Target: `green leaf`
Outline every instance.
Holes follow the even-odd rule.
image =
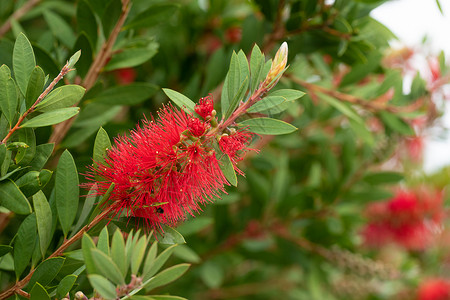
[[[368,183],[374,185],[396,184],[400,181],[404,179],[404,175],[400,173],[396,172],[393,172],[386,171],[382,172],[372,173],[366,174],[363,178],[363,180]]]
[[[161,286],[162,286],[174,281],[180,277],[187,271],[190,266],[190,264],[179,264],[172,267],[166,269],[158,274],[146,283],[143,284],[146,291],[149,291]]]
[[[262,79],[261,77],[265,62],[265,58],[263,54],[261,52],[260,48],[255,44],[252,50],[250,61],[250,72],[251,76],[250,87],[250,92],[253,93],[258,87]]]
[[[149,272],[153,265],[156,257],[158,245],[158,242],[156,241],[154,242],[153,242],[147,254],[145,259],[143,268],[142,273],[142,277]]]
[[[39,264],[32,276],[27,286],[33,286],[37,282],[46,287],[56,276],[59,272],[64,263],[65,258],[61,257],[54,257],[46,260]]]
[[[95,98],[91,99],[93,102],[111,105],[135,105],[140,103],[150,98],[158,89],[155,85],[148,83],[134,83],[124,86],[118,86],[110,88],[98,94]]]
[[[196,233],[204,229],[212,224],[213,224],[214,220],[213,218],[207,217],[201,217],[201,216],[189,220],[183,223],[179,226],[177,228],[178,231],[185,237]]]
[[[145,252],[147,244],[147,240],[145,235],[143,235],[132,249],[131,262],[131,273],[137,275],[144,257]]]
[[[121,272],[117,266],[112,260],[111,258],[104,253],[98,249],[91,249],[91,253],[95,264],[101,275],[118,285],[124,285],[125,281],[124,277]]]
[[[162,237],[159,241],[160,244],[170,244],[168,245],[177,244],[182,244],[186,243],[185,239],[184,238],[179,232],[172,228],[168,226],[163,226],[163,232],[164,232]]]
[[[220,164],[220,168],[228,182],[233,186],[237,186],[237,176],[230,158],[228,154],[222,153],[217,153],[217,157],[219,158]]]
[[[14,242],[14,249],[13,253],[14,259],[14,270],[16,274],[16,278],[20,278],[20,276],[23,272],[27,266],[31,259],[36,240],[37,233],[36,218],[34,213],[25,218],[19,228],[16,236]]]
[[[16,155],[14,159],[16,163],[22,165],[22,166],[27,165],[31,162],[34,157],[36,150],[36,139],[35,134],[33,129],[29,128],[24,128],[18,131],[17,130],[14,140],[25,143],[30,147],[26,148],[19,148]]]
[[[297,128],[290,124],[283,121],[270,118],[254,118],[252,119],[248,119],[241,122],[238,125],[245,127],[250,131],[259,134],[274,135],[278,135],[291,133],[297,130]]]
[[[229,118],[241,102],[243,99],[247,91],[248,87],[248,77],[246,77],[239,88],[239,89],[230,103],[229,107],[224,117],[225,119]]]
[[[12,247],[8,245],[0,245],[0,257],[2,257],[13,250],[13,247]]]
[[[76,15],[78,30],[78,32],[85,32],[93,49],[95,49],[97,44],[98,28],[97,22],[94,14],[90,6],[83,0],[78,2]]]
[[[212,261],[208,261],[201,265],[200,276],[201,278],[206,285],[207,286],[212,289],[220,287],[224,279],[224,275],[223,270],[218,264]]]
[[[145,264],[142,276],[144,282],[150,279],[155,274],[159,271],[160,267],[161,268],[171,255],[175,249],[173,248],[177,246],[176,244],[171,246],[165,250],[154,260],[153,260],[151,264]]]
[[[61,156],[58,163],[55,181],[56,196],[57,210],[59,219],[65,236],[66,237],[75,218],[79,199],[79,185],[78,174],[76,166],[72,156],[68,150],[65,150]]]
[[[49,10],[45,10],[43,14],[46,21],[51,31],[56,38],[63,44],[69,48],[73,47],[75,40],[75,36],[73,31],[70,25],[62,18],[58,15],[54,13]]]
[[[94,274],[90,275],[88,275],[89,282],[90,282],[92,286],[103,298],[108,299],[116,299],[117,297],[116,291],[116,287],[108,280],[102,276]]]
[[[22,95],[26,95],[26,91],[29,79],[32,72],[36,65],[35,57],[32,46],[26,36],[22,32],[18,36],[14,45],[13,56],[13,67],[15,79],[20,90]]]
[[[69,293],[78,277],[75,275],[72,274],[65,276],[60,282],[57,287],[56,291],[56,295],[57,299],[60,299],[64,297]]]
[[[124,26],[124,30],[130,29],[145,28],[147,29],[153,26],[159,25],[161,22],[165,22],[171,17],[175,14],[179,7],[179,5],[174,3],[155,3],[145,10],[133,18],[132,18],[130,22]]]
[[[189,247],[185,245],[180,245],[174,249],[174,256],[175,256],[184,261],[192,263],[200,263],[201,261],[201,259],[199,255]]]
[[[36,111],[49,112],[54,110],[63,108],[70,107],[79,102],[83,98],[86,89],[78,85],[65,85],[54,90],[43,99],[36,107]]]
[[[163,88],[164,93],[179,107],[188,113],[194,113],[195,111],[195,103],[187,97],[180,93],[176,91],[167,88]]]
[[[119,0],[111,0],[108,5],[107,5],[104,13],[105,17],[101,18],[103,32],[105,37],[109,37],[110,34],[113,28],[116,24],[122,12],[122,2]]]
[[[385,125],[394,131],[398,132],[398,133],[411,136],[415,134],[414,130],[408,124],[397,116],[391,113],[384,111],[380,111],[378,114]]]
[[[45,253],[50,242],[52,237],[52,215],[51,211],[50,206],[43,192],[40,191],[33,196],[33,204],[36,215],[37,227],[39,238],[40,248],[42,257],[45,257]]]
[[[97,269],[92,255],[91,250],[96,248],[92,238],[87,234],[85,232],[82,238],[82,250],[87,272],[89,274],[100,273]]]
[[[100,233],[97,243],[97,248],[108,256],[109,256],[109,235],[108,228],[109,227],[105,226]]]
[[[89,3],[93,10],[99,17],[103,17],[105,10],[111,1],[112,0],[88,0]]]
[[[112,148],[111,147],[111,143],[108,135],[106,131],[101,127],[98,131],[95,139],[94,146],[93,155],[94,167],[98,167],[97,163],[105,164],[105,156],[107,155],[107,151]]]
[[[68,66],[69,68],[73,68],[74,66],[78,61],[81,55],[81,50],[79,50],[73,54],[69,59],[68,62]]]
[[[340,101],[334,98],[324,94],[320,94],[320,98],[335,108],[343,114],[354,121],[360,123],[365,123],[362,119],[354,109],[348,104]]]
[[[79,107],[70,107],[68,108],[63,108],[44,113],[33,118],[27,121],[21,125],[21,128],[27,127],[32,128],[39,127],[43,127],[60,123],[78,114],[79,112]]]
[[[36,150],[33,159],[29,164],[32,169],[37,171],[42,169],[46,163],[52,153],[54,148],[54,144],[53,143],[49,143],[47,144],[43,144],[36,146]]]
[[[15,181],[16,184],[20,189],[26,197],[32,196],[44,187],[48,183],[51,178],[53,172],[45,169],[41,171],[32,171],[28,172]]]
[[[86,74],[88,73],[89,69],[93,62],[93,52],[91,44],[87,36],[84,31],[79,34],[75,43],[74,48],[73,46],[74,51],[78,49],[82,49],[82,54],[77,62],[76,67],[76,74],[80,76],[81,78],[85,78]]]
[[[2,112],[8,121],[10,126],[11,126],[13,122],[17,112],[18,98],[16,85],[15,85],[14,81],[11,77],[10,70],[5,64],[0,67],[0,95],[3,95],[0,98],[0,108]]]
[[[0,182],[0,205],[18,214],[29,214],[32,212],[30,204],[24,194],[20,190],[18,186],[12,181],[8,179],[8,180]]]
[[[112,239],[111,250],[111,258],[116,264],[123,276],[126,276],[127,274],[126,256],[125,249],[125,245],[122,233],[119,229],[117,229],[114,234]]]
[[[341,87],[354,83],[362,79],[367,75],[372,72],[379,67],[380,63],[381,55],[379,51],[372,51],[370,55],[365,63],[357,64],[353,65],[351,71],[344,76],[340,84]]]
[[[25,99],[26,107],[28,109],[34,104],[40,95],[43,91],[45,82],[45,74],[42,68],[38,66],[36,66],[31,73],[28,83]]]
[[[89,223],[90,222],[99,214],[102,209],[103,205],[109,198],[111,194],[114,189],[115,185],[116,184],[112,183],[111,184],[108,189],[102,197],[100,201],[98,203],[94,210],[91,214],[89,219]]]
[[[126,48],[121,51],[113,56],[112,58],[105,67],[105,71],[109,71],[122,68],[128,68],[137,66],[142,64],[152,58],[158,51],[158,43],[154,42],[142,47]]]
[[[98,185],[94,184],[89,191],[85,199],[81,213],[75,226],[73,227],[71,235],[72,236],[77,233],[80,228],[85,224],[85,222],[89,216],[92,209],[97,199],[97,186]]]
[[[38,283],[36,283],[30,292],[30,300],[50,300],[50,297],[48,293],[42,285]]]
[[[288,107],[283,105],[284,104],[294,101],[302,97],[305,93],[296,90],[288,89],[281,89],[283,90],[278,90],[272,93],[268,96],[259,101],[247,110],[249,112],[260,112],[277,113],[283,111],[281,110],[277,110],[278,107],[282,106],[284,111]]]

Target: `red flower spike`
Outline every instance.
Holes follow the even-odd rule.
[[[420,285],[418,292],[418,300],[450,300],[450,283],[443,279],[437,279],[429,279]]]
[[[199,115],[205,119],[206,119],[212,115],[212,112],[214,108],[214,105],[213,100],[211,95],[206,96],[208,97],[204,97],[199,100],[199,103],[195,105],[195,112]]]
[[[442,192],[432,191],[423,187],[412,191],[406,191],[402,190],[397,192],[394,198],[386,202],[378,202],[370,204],[366,210],[366,214],[369,219],[369,222],[362,232],[366,245],[373,247],[379,247],[389,243],[393,243],[401,246],[406,249],[413,250],[421,250],[430,245],[433,241],[436,227],[439,227],[442,222],[443,215],[442,210]]]
[[[194,137],[198,137],[202,136],[205,132],[207,128],[207,124],[203,122],[197,118],[190,118],[189,120],[188,118],[188,123],[187,125],[190,132]]]
[[[195,142],[180,138],[181,133],[188,129],[193,117],[170,106],[166,106],[158,112],[159,120],[144,120],[143,124],[130,133],[129,137],[123,136],[116,139],[116,145],[109,151],[104,164],[97,163],[98,168],[94,168],[87,174],[87,178],[98,185],[98,193],[101,195],[105,193],[112,181],[116,184],[110,198],[116,216],[125,211],[129,217],[143,218],[145,223],[152,228],[161,231],[163,223],[172,227],[179,221],[185,219],[186,213],[193,214],[201,210],[200,205],[213,200],[219,193],[224,191],[225,178],[220,168],[211,144],[213,139],[199,140]]]

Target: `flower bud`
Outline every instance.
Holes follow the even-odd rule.
[[[271,89],[278,81],[281,75],[285,69],[287,63],[288,51],[288,47],[286,42],[283,42],[283,43],[277,52],[272,62],[271,67],[264,82],[264,86],[269,89]]]

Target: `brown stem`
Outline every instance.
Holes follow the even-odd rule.
[[[272,32],[268,35],[264,43],[262,50],[263,53],[267,53],[270,52],[279,40],[283,39],[283,38],[285,34],[285,30],[282,17],[283,11],[285,5],[285,1],[284,0],[280,0],[278,4],[277,13]]]
[[[11,24],[13,20],[18,20],[42,0],[29,0],[10,16],[6,21],[0,28],[0,37],[1,37],[8,32],[11,28]]]
[[[1,142],[0,144],[4,144],[11,136],[16,130],[20,129],[20,125],[29,114],[33,112],[36,107],[36,105],[40,103],[44,98],[54,87],[65,75],[71,71],[73,70],[70,68],[68,63],[65,63],[67,64],[63,67],[58,75],[50,84],[41,94],[31,107],[21,116],[20,117],[14,127],[10,129],[8,133],[5,137]]]
[[[112,54],[112,49],[120,32],[129,12],[131,5],[129,0],[122,0],[122,12],[119,18],[108,39],[102,46],[100,50],[92,64],[89,69],[86,76],[83,81],[82,85],[88,90],[93,86],[98,78],[101,71],[106,64],[110,58]],[[55,143],[55,146],[59,144],[65,136],[71,127],[77,116],[63,122],[55,126],[54,130],[49,140],[50,143]]]
[[[111,205],[107,210],[96,216],[92,221],[92,222],[86,225],[77,232],[74,236],[69,239],[64,241],[62,245],[53,253],[47,259],[59,256],[61,256],[66,249],[71,245],[82,237],[84,233],[88,231],[96,225],[108,215],[113,208]],[[35,270],[36,269],[32,269],[28,275],[18,282],[13,286],[0,294],[0,300],[5,299],[16,294],[20,294],[22,289],[30,280]]]
[[[408,111],[413,107],[396,108],[398,107],[389,106],[386,102],[374,101],[370,101],[356,97],[352,95],[347,94],[326,88],[300,79],[296,77],[291,74],[286,74],[285,76],[294,82],[304,87],[309,90],[309,92],[313,94],[317,93],[321,93],[332,97],[339,100],[360,106],[370,111],[375,112],[382,110],[391,112],[396,113],[404,111]],[[415,107],[412,109],[416,109]]]

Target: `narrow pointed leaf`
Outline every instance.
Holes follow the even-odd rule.
[[[25,100],[26,104],[26,108],[29,109],[36,101],[40,95],[43,91],[44,86],[45,82],[45,74],[42,68],[38,66],[36,66],[31,73],[28,83]]]
[[[18,97],[17,90],[14,80],[11,78],[11,74],[9,68],[5,65],[0,66],[0,108],[2,112],[8,121],[11,127],[11,125],[17,112],[18,101]]]
[[[29,214],[32,212],[30,204],[25,196],[14,182],[8,179],[0,183],[0,205],[18,214]]]
[[[111,250],[111,257],[112,259],[116,264],[123,276],[127,276],[127,270],[125,248],[125,243],[123,237],[123,236],[120,230],[116,230],[114,234],[112,239]]]
[[[56,295],[58,299],[60,299],[64,297],[69,293],[78,277],[75,275],[72,274],[65,276],[60,282],[57,287],[57,291]]]
[[[143,281],[146,281],[152,277],[156,274],[168,259],[171,255],[173,253],[174,249],[177,245],[172,245],[161,253],[161,254],[156,257],[156,258],[150,266],[147,266],[146,270],[142,275]]]
[[[110,280],[114,283],[118,285],[124,285],[125,281],[124,277],[115,263],[111,259],[111,258],[104,253],[98,249],[91,249],[92,257],[96,266],[99,271],[101,275]]]
[[[64,264],[65,258],[61,257],[54,257],[46,260],[39,264],[32,276],[27,286],[33,286],[37,282],[44,286],[48,285],[56,276],[60,270],[63,264]]]
[[[144,288],[148,291],[167,284],[173,281],[174,281],[180,277],[187,271],[190,266],[190,264],[179,264],[172,267],[166,269],[158,274],[151,280],[146,284],[144,284]]]
[[[110,139],[106,131],[101,127],[98,131],[95,140],[94,144],[93,157],[94,163],[96,168],[98,166],[97,163],[105,164],[105,157],[108,150],[111,149],[111,144]]]
[[[81,100],[85,93],[85,88],[77,85],[64,85],[66,86],[59,87],[55,89],[40,102],[36,107],[36,111],[49,112],[57,109],[70,107],[77,103]]]
[[[35,214],[31,214],[23,221],[18,230],[14,243],[14,249],[13,253],[14,259],[14,270],[16,274],[16,278],[19,278],[27,266],[30,261],[32,255],[36,240],[37,233],[36,218]]]
[[[96,274],[88,275],[88,277],[89,281],[93,287],[103,298],[108,299],[116,299],[117,297],[116,291],[116,287],[108,280],[102,276]]]
[[[227,154],[223,153],[218,153],[217,155],[219,159],[220,163],[220,167],[225,177],[230,184],[234,186],[237,186],[237,176],[230,158]]]
[[[104,227],[100,233],[97,244],[97,248],[104,253],[109,256],[109,237],[108,226]]]
[[[51,240],[52,219],[52,215],[50,207],[48,202],[43,192],[39,190],[33,197],[33,203],[36,215],[37,223],[37,227],[39,238],[40,245],[40,249],[42,257],[45,257],[45,253],[48,246]]]
[[[179,232],[172,228],[168,226],[163,226],[163,230],[164,232],[161,239],[159,241],[160,244],[170,244],[168,245],[177,244],[182,244],[186,243],[185,239],[184,238]]]
[[[33,118],[26,122],[21,125],[21,127],[31,127],[29,128],[42,127],[57,124],[71,118],[79,113],[79,107],[71,107],[67,108],[63,108],[44,113]]]
[[[274,135],[278,135],[291,133],[297,130],[297,128],[290,124],[280,120],[269,118],[254,118],[250,119],[240,122],[238,125],[245,127],[250,131],[259,134]]]
[[[132,249],[131,262],[131,270],[132,274],[137,274],[140,268],[145,252],[147,245],[147,240],[145,235],[143,235]]]
[[[194,113],[195,111],[195,103],[187,97],[180,93],[176,91],[167,88],[163,88],[164,93],[179,107],[185,111],[189,113]]]
[[[26,36],[22,32],[18,36],[14,45],[13,56],[13,67],[15,79],[20,90],[22,95],[26,95],[28,81],[32,72],[36,65],[34,53],[31,45],[29,41]]]
[[[76,166],[72,156],[68,150],[63,152],[58,163],[55,181],[57,210],[59,219],[65,236],[67,235],[74,220],[76,215],[75,213],[78,209],[79,193],[79,187],[78,174]]]
[[[30,300],[50,300],[50,297],[48,293],[42,285],[38,283],[36,283],[30,292]]]
[[[94,243],[92,239],[88,234],[84,233],[82,240],[82,250],[87,272],[90,274],[99,273],[93,258],[91,250],[96,248]]]

